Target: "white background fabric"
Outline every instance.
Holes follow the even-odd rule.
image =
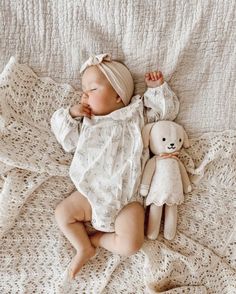
[[[39,78],[27,68],[11,61],[0,80],[0,168],[1,172],[0,217],[0,287],[1,293],[87,293],[184,293],[235,293],[236,285],[235,221],[236,141],[235,38],[235,17],[236,5],[234,1],[94,1],[11,1],[1,0],[0,5],[0,72],[4,69],[11,56],[16,56],[19,63],[26,63],[41,77],[49,76],[59,83]],[[149,70],[160,69],[180,100],[180,111],[176,121],[184,126],[190,138],[191,146],[183,158],[195,184],[195,189],[185,197],[185,203],[180,206],[177,238],[171,242],[164,241],[162,236],[156,241],[146,241],[141,252],[129,258],[121,258],[102,249],[96,258],[85,266],[77,280],[70,285],[63,279],[66,267],[74,253],[70,245],[57,229],[53,214],[56,204],[71,193],[74,188],[67,175],[71,156],[60,149],[49,129],[49,118],[56,109],[79,99],[79,92],[61,83],[69,83],[79,90],[79,68],[90,53],[100,53],[105,51],[125,63],[131,69],[136,87],[135,92],[141,94],[145,89],[143,74]]]
[[[235,70],[236,48],[234,41],[236,37],[235,23],[236,5],[234,1],[187,1],[155,1],[97,1],[93,0],[81,1],[9,1],[1,0],[0,15],[0,71],[12,55],[18,57],[19,62],[30,64],[39,75],[49,76],[60,82],[68,82],[74,86],[79,87],[79,67],[87,58],[89,53],[100,53],[105,51],[111,53],[113,57],[125,62],[134,76],[137,94],[144,91],[144,81],[143,76],[146,71],[158,68],[162,70],[170,85],[180,98],[181,106],[178,122],[183,124],[191,135],[198,133],[210,131],[219,131],[231,128],[235,129],[236,119],[234,114],[236,110]]]

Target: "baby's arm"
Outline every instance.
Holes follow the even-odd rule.
[[[164,80],[163,75],[160,71],[153,71],[155,72],[150,72],[145,75],[145,81],[148,88],[144,94],[144,106],[146,107],[147,123],[154,122],[160,120],[174,120],[178,114],[179,108],[179,102],[177,97]]]
[[[66,152],[71,152],[75,150],[78,142],[79,137],[79,133],[82,125],[82,117],[78,117],[77,119],[72,118],[72,116],[70,113],[70,109],[69,107],[65,109],[63,108],[58,109],[57,111],[53,113],[51,120],[51,128],[56,138]]]

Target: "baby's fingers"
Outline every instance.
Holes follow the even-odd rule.
[[[83,116],[89,117],[90,118],[92,114],[92,111],[89,105],[87,104],[82,104],[82,111],[81,109]]]
[[[159,79],[163,78],[163,75],[161,71],[158,71],[157,74],[157,79]]]
[[[158,72],[155,71],[153,74],[154,74],[155,80],[158,80],[159,79],[159,75]]]
[[[151,81],[152,79],[154,82],[155,78],[155,72],[150,72]]]
[[[161,78],[162,78],[163,75],[162,74],[160,71],[156,71],[154,72],[153,73],[153,74],[155,78],[155,80],[157,80]]]
[[[145,79],[154,81],[158,81],[157,80],[162,78],[163,77],[162,72],[158,71],[153,71],[155,72],[150,72],[145,74]]]
[[[145,79],[148,80],[152,79],[151,78],[150,73],[146,73],[145,75]]]

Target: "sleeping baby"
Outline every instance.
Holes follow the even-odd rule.
[[[141,131],[145,123],[157,121],[160,119],[173,120],[178,113],[179,103],[177,98],[164,80],[162,73],[158,71],[150,72],[145,75],[145,81],[148,88],[143,96],[137,95],[133,97],[134,85],[132,77],[126,66],[119,62],[112,60],[108,53],[95,56],[91,56],[81,67],[83,94],[79,104],[57,110],[51,118],[51,127],[58,141],[66,152],[73,152],[74,156],[70,168],[69,174],[77,190],[64,200],[56,207],[55,216],[59,227],[65,236],[76,250],[76,254],[71,262],[69,272],[72,280],[86,262],[95,255],[97,247],[102,247],[112,252],[126,256],[133,254],[141,248],[144,240],[144,213],[143,200],[139,193],[139,188],[142,170],[143,146]],[[94,234],[88,235],[84,223],[90,221],[96,230]]]

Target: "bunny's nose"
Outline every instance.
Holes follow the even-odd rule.
[[[172,148],[175,144],[174,143],[170,143],[170,145]]]

